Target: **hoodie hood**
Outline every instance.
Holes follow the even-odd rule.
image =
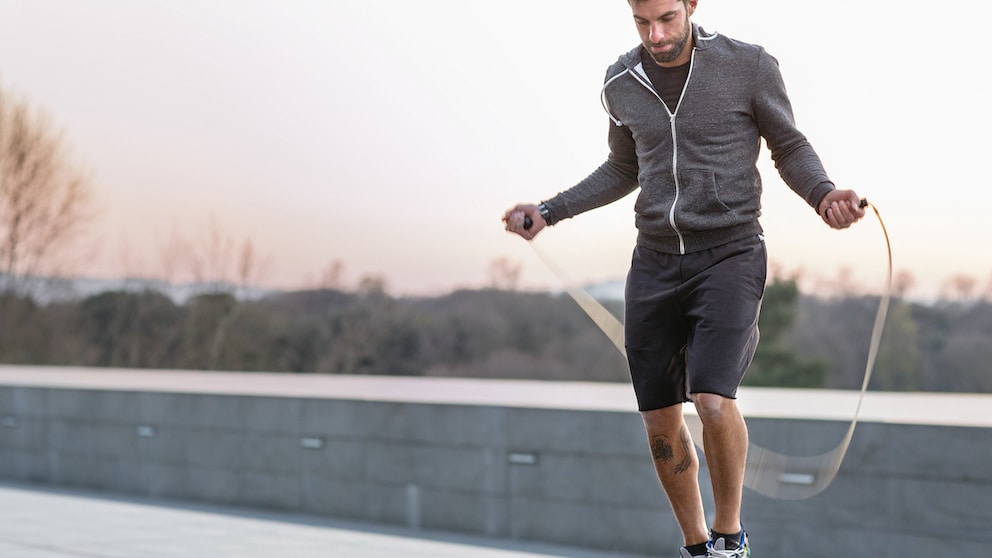
[[[692,23],[693,46],[693,50],[704,50],[710,48],[712,40],[720,35],[717,33],[708,34],[702,27]],[[622,67],[631,70],[635,69],[641,62],[640,52],[644,45],[638,45],[628,52],[619,57],[618,62]]]

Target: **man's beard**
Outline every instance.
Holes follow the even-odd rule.
[[[656,44],[648,43],[648,52],[657,64],[663,64],[672,62],[678,58],[683,52],[689,40],[691,32],[691,26],[687,17],[683,35],[673,40],[664,43]],[[651,50],[650,46],[662,46],[670,43],[674,48],[668,51],[656,53]]]

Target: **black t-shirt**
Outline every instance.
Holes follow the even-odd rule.
[[[688,78],[690,63],[670,68],[661,66],[657,64],[646,49],[642,48],[640,54],[643,66],[655,90],[668,107],[671,112],[675,112],[683,89]]]

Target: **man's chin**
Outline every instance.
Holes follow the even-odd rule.
[[[654,61],[659,64],[665,64],[673,62],[677,58],[677,54],[672,52],[668,52],[656,53],[650,52],[651,56]]]
[[[668,50],[658,51],[648,45],[644,45],[644,46],[648,53],[655,62],[661,64],[669,63],[673,61],[677,58],[681,51],[674,48]]]

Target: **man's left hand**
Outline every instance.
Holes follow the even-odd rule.
[[[852,190],[832,190],[819,202],[818,212],[824,222],[834,229],[846,229],[864,217],[865,211],[861,204],[861,198]]]

